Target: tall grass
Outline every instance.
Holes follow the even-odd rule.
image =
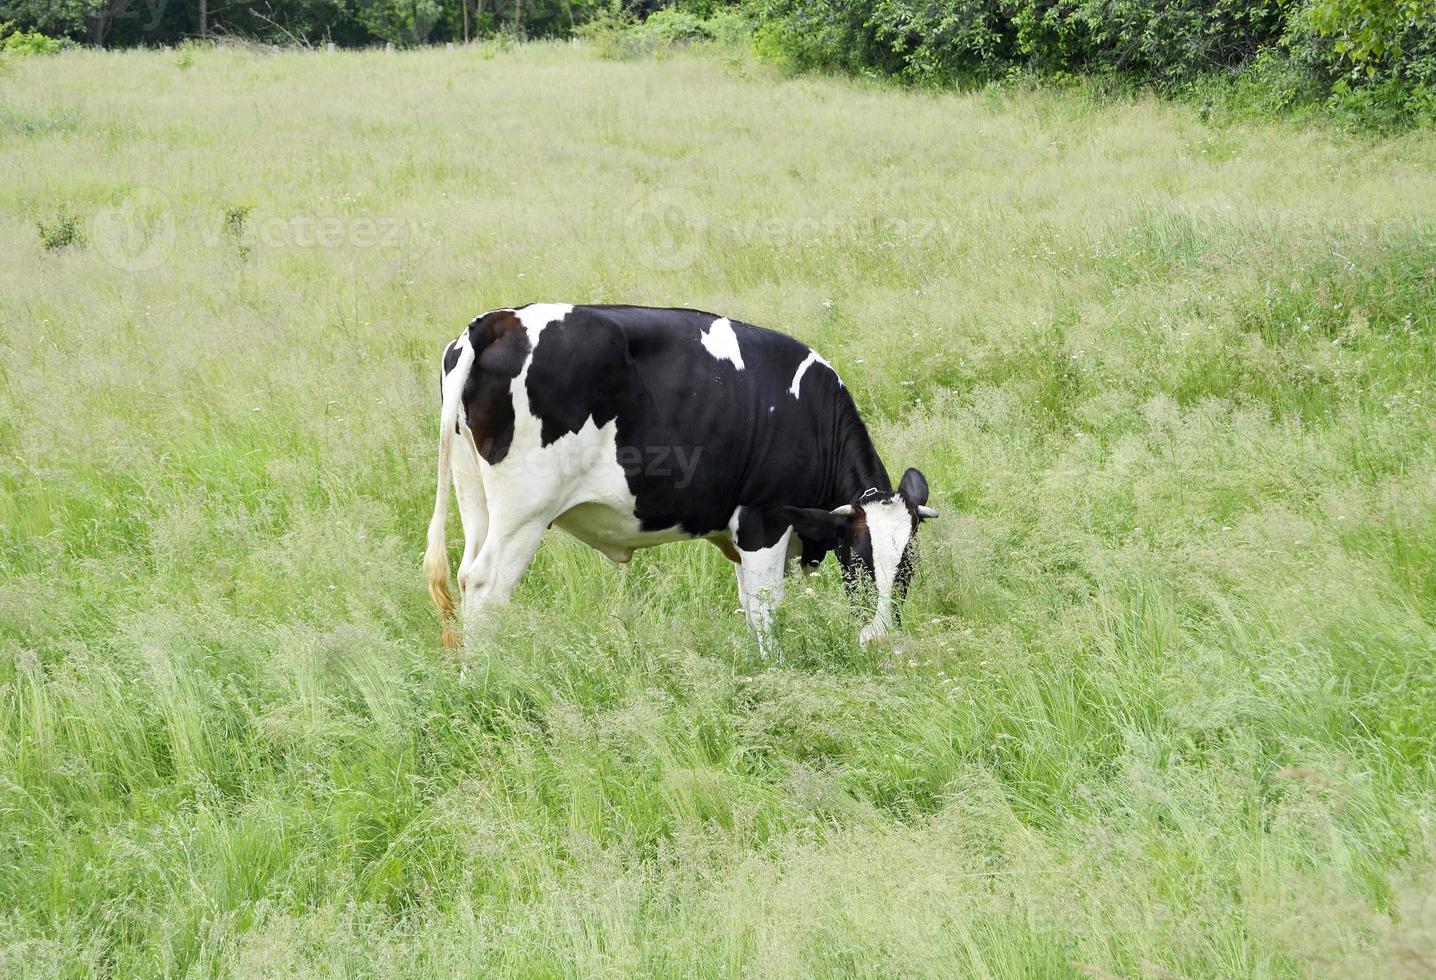
[[[0,91],[0,600],[0,974],[25,975],[537,975],[1424,976],[1432,969],[1436,725],[1436,385],[1436,142],[1427,134],[1363,143],[1291,126],[1212,128],[1183,107],[1042,93],[934,97],[830,80],[779,81],[752,65],[688,56],[619,64],[555,46],[403,54],[69,53],[17,64]],[[833,567],[784,604],[781,663],[762,663],[744,627],[727,562],[706,544],[668,546],[619,569],[568,539],[547,540],[493,643],[464,674],[442,650],[417,566],[433,490],[438,351],[479,310],[548,299],[695,305],[791,331],[826,352],[858,398],[892,467],[922,466],[945,516],[924,530],[923,561],[897,645],[858,649]],[[84,216],[85,236],[49,250],[35,228],[63,209]]]

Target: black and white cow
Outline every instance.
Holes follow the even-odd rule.
[[[877,611],[860,635],[864,643],[890,630],[912,571],[914,532],[922,520],[935,517],[922,473],[909,468],[895,491],[843,381],[820,355],[784,334],[689,309],[534,304],[490,312],[476,319],[444,352],[437,494],[424,563],[431,595],[445,624],[445,644],[456,646],[445,531],[451,475],[466,538],[458,576],[466,629],[508,600],[549,526],[561,528],[617,562],[627,562],[637,548],[693,538],[709,539],[735,563],[741,604],[765,654],[771,645],[771,620],[791,558],[812,570],[834,550],[849,586],[875,585]]]

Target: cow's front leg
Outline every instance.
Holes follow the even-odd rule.
[[[529,520],[519,523],[507,524],[494,519],[488,527],[485,540],[475,560],[460,572],[459,581],[462,598],[462,615],[466,642],[479,636],[491,620],[494,612],[507,604],[515,588],[534,557],[547,524],[544,520]]]
[[[736,570],[740,603],[758,642],[760,655],[765,659],[775,646],[772,624],[773,611],[782,600],[784,588],[784,570],[787,563],[791,528],[771,521],[765,523],[760,515],[744,510],[735,517],[733,535],[740,559]]]

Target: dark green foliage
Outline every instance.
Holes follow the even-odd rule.
[[[1089,66],[1136,76],[1140,79],[1161,82],[1179,81],[1204,72],[1239,67],[1249,62],[1259,48],[1274,41],[1280,29],[1280,18],[1275,0],[1170,0],[1087,0],[1076,7],[1073,17],[1086,44],[1082,62],[1072,67]]]
[[[586,21],[605,5],[597,0],[275,0],[254,4],[209,0],[206,30],[200,30],[198,4],[167,3],[163,0],[0,0],[0,22],[13,21],[17,28],[109,47],[170,45],[203,35],[246,38],[286,45],[335,43],[342,46],[390,45],[403,46],[464,40],[467,12],[470,38],[499,34],[534,38],[569,35],[575,26]]]
[[[914,0],[881,0],[875,5],[855,0],[760,0],[770,42],[799,64],[884,72],[922,81],[956,82],[989,80],[1021,67],[1050,72],[1113,72],[1142,81],[1171,83],[1208,71],[1240,67],[1281,34],[1281,16],[1275,0],[957,0],[941,4]]]
[[[754,25],[758,52],[791,68],[890,77],[928,85],[978,85],[1021,74],[1060,78],[1084,76],[1196,95],[1206,106],[1217,100],[1237,109],[1269,111],[1320,104],[1363,125],[1389,126],[1436,116],[1436,5],[1429,0],[314,0],[272,0],[262,7],[210,0],[206,25],[199,24],[198,6],[151,0],[0,0],[0,22],[13,21],[16,30],[110,46],[172,44],[197,36],[236,36],[278,43],[412,46],[498,35],[521,38],[579,36],[609,57],[642,57],[662,48],[698,41],[732,42],[735,27],[744,39]]]
[[[871,23],[878,41],[901,62],[904,76],[921,80],[964,79],[985,78],[1001,74],[1012,64],[1016,55],[1016,37],[1003,0],[963,0],[947,5],[925,5],[907,0],[882,0],[873,10]]]
[[[1021,71],[1045,75],[1098,75],[1177,91],[1206,76],[1250,74],[1272,108],[1306,97],[1328,98],[1333,108],[1376,122],[1436,114],[1436,7],[1418,0],[1002,0],[754,0],[760,23],[760,50],[799,69],[819,69],[894,76],[931,84],[980,84]]]
[[[440,0],[363,0],[357,6],[360,22],[376,36],[389,43],[404,46],[419,45],[427,41],[442,18],[443,6]]]
[[[1436,119],[1436,7],[1427,0],[1312,0],[1289,19],[1284,41],[1294,61],[1328,87],[1330,106],[1343,114],[1380,124],[1398,123],[1410,118]]]
[[[878,36],[873,25],[874,14],[870,5],[856,0],[755,0],[754,7],[758,14],[757,46],[761,53],[784,61],[799,70],[828,70],[901,74],[904,64]]]

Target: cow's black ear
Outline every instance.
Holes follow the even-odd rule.
[[[828,550],[835,549],[839,544],[850,520],[850,515],[842,515],[820,508],[801,508],[788,506],[784,508],[784,514],[802,539]]]
[[[916,506],[921,506],[927,503],[929,492],[928,484],[923,474],[915,468],[909,468],[905,472],[900,482],[899,491],[904,497]]]

